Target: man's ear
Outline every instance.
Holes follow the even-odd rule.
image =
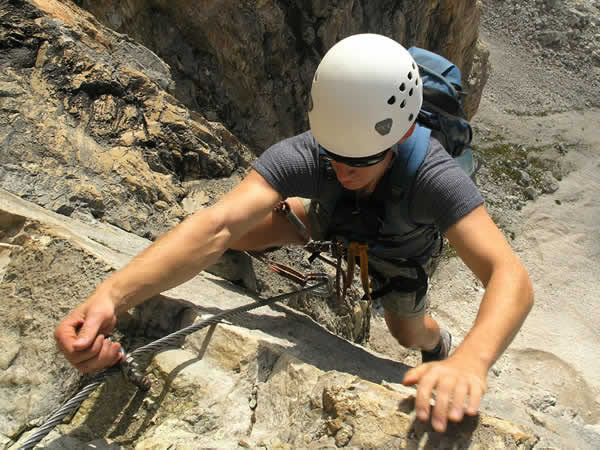
[[[398,143],[399,144],[403,143],[405,141],[411,136],[414,131],[416,124],[416,122],[412,124],[412,125],[406,133],[400,140]]]

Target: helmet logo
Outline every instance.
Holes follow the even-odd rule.
[[[391,130],[393,124],[393,120],[390,118],[380,121],[375,124],[375,130],[382,136],[388,135]]]

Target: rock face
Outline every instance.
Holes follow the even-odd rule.
[[[388,35],[407,46],[416,45],[444,54],[461,68],[469,95],[466,100],[466,110],[470,116],[476,111],[487,76],[487,52],[478,39],[481,2],[469,0],[442,2],[424,0],[408,2],[354,0],[330,2],[320,0],[260,1],[219,0],[214,2],[141,0],[124,2],[112,0],[91,1],[81,0],[79,4],[93,13],[102,23],[133,38],[155,52],[170,65],[176,84],[176,97],[190,108],[225,123],[232,132],[249,143],[260,152],[278,140],[307,129],[306,105],[312,77],[321,58],[330,47],[344,37],[361,32],[372,32]]]
[[[3,48],[0,60],[0,152],[2,159],[0,186],[63,215],[79,214],[91,220],[100,219],[141,235],[154,237],[179,221],[185,215],[178,204],[185,192],[180,183],[186,179],[230,176],[236,169],[248,166],[250,154],[243,145],[220,124],[210,122],[190,112],[166,91],[173,83],[168,66],[147,49],[100,26],[92,17],[68,4],[51,1],[33,3],[14,1],[6,3],[0,18],[0,37]]]

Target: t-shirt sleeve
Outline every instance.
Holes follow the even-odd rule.
[[[310,131],[284,140],[271,146],[258,158],[252,167],[260,174],[281,194],[283,198],[294,197],[315,198],[319,190],[319,179],[317,175],[319,170],[319,155],[318,146]]]
[[[412,219],[418,223],[435,223],[441,232],[445,232],[467,214],[484,202],[483,198],[474,183],[446,151],[437,140],[432,139],[425,159],[418,171],[413,186],[410,208]]]

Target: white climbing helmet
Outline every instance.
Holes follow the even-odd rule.
[[[398,142],[412,126],[416,119],[422,104],[422,85],[417,65],[406,49],[394,40],[378,34],[357,34],[344,39],[336,44],[325,54],[314,75],[308,113],[311,130],[318,143],[327,151],[343,157],[362,158],[380,153]]]

